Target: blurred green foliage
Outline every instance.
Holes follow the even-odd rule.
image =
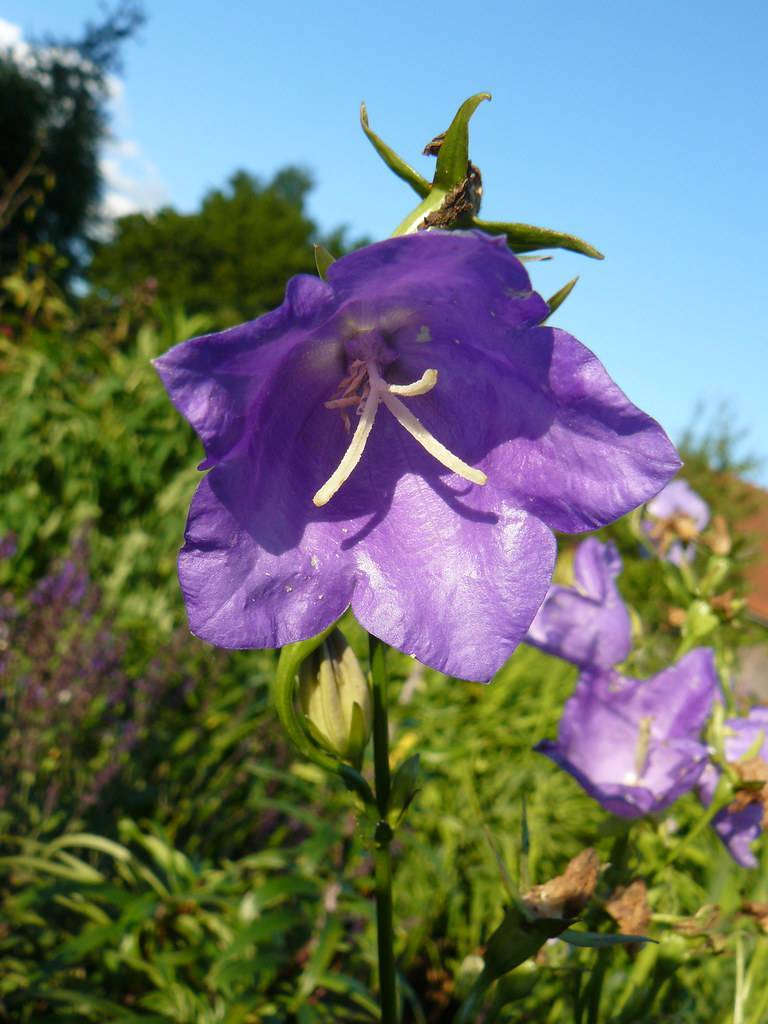
[[[7,50],[0,55],[0,274],[14,266],[19,252],[45,244],[52,245],[60,257],[59,280],[69,278],[87,263],[90,240],[98,219],[97,209],[103,185],[99,162],[101,145],[107,135],[107,104],[110,94],[109,73],[120,68],[120,47],[140,29],[144,19],[141,7],[125,0],[104,13],[100,22],[86,24],[79,39],[46,39],[37,41],[20,57]]]
[[[211,190],[203,199],[199,211],[184,214],[168,207],[153,215],[135,214],[118,219],[113,238],[97,246],[87,278],[99,294],[122,295],[138,281],[152,279],[160,301],[215,316],[217,326],[224,327],[256,316],[281,303],[286,280],[297,273],[315,273],[313,243],[322,244],[336,257],[348,247],[343,228],[323,237],[304,209],[312,182],[308,174],[298,168],[284,168],[267,183],[242,170],[232,175],[225,187]]]

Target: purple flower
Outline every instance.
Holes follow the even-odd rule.
[[[520,263],[501,240],[475,233],[423,232],[369,246],[340,259],[329,268],[326,281],[305,275],[291,279],[281,307],[245,325],[178,345],[156,362],[173,402],[195,427],[207,450],[202,468],[212,468],[193,499],[180,561],[180,577],[193,633],[223,647],[275,647],[315,635],[351,607],[364,629],[443,672],[487,681],[524,636],[551,580],[555,551],[552,529],[575,532],[599,528],[656,494],[680,466],[677,454],[659,425],[630,403],[592,353],[562,330],[539,326],[549,311]]]
[[[695,549],[691,543],[708,524],[710,516],[709,506],[689,485],[684,479],[676,479],[671,482],[654,498],[648,503],[646,510],[650,517],[644,521],[644,527],[662,557],[677,566],[684,562],[691,562],[695,554]]]
[[[757,867],[757,861],[751,850],[751,845],[761,834],[764,809],[762,802],[758,800],[739,807],[738,802],[718,812],[712,823],[715,830],[736,862],[747,869]],[[759,758],[764,762],[768,762],[768,707],[755,707],[743,718],[726,719],[725,756],[727,761],[737,763],[747,755]],[[699,793],[704,804],[709,805],[713,798],[720,776],[719,772],[713,765],[709,765],[703,775],[699,787]]]
[[[525,638],[526,642],[548,653],[584,667],[609,668],[624,660],[631,650],[631,626],[630,617],[615,582],[622,569],[622,562],[614,543],[601,544],[596,538],[589,538],[577,547],[574,559],[574,587],[555,585],[551,587]]]
[[[645,681],[628,678],[609,670],[592,670],[581,676],[573,696],[565,704],[557,742],[545,740],[535,747],[572,775],[605,809],[621,817],[634,818],[666,808],[695,785],[706,766],[708,751],[698,738],[719,690],[712,650],[701,647],[688,653],[676,664]]]

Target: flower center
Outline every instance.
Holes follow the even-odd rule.
[[[412,397],[426,394],[436,386],[438,375],[436,369],[427,369],[417,381],[404,385],[390,385],[382,378],[375,362],[371,360],[356,359],[350,364],[348,376],[343,379],[337,390],[337,397],[325,403],[326,408],[339,410],[348,430],[350,426],[349,408],[355,407],[359,420],[349,445],[334,472],[314,496],[313,502],[318,508],[327,504],[353,472],[361,458],[381,403],[385,405],[398,422],[438,461],[447,468],[468,481],[481,485],[487,482],[487,474],[468,465],[436,439],[397,396]]]

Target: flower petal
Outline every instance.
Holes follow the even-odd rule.
[[[760,837],[762,829],[763,806],[757,803],[749,805],[738,811],[732,812],[725,808],[716,815],[712,823],[715,830],[733,858],[741,866],[747,868],[756,868],[758,864],[757,859],[751,849],[751,844]]]
[[[239,460],[217,467],[202,481],[192,501],[184,545],[179,558],[179,575],[193,634],[225,648],[273,648],[318,634],[347,609],[354,583],[347,558],[337,539],[338,528],[335,523],[311,521],[301,525],[291,513],[292,496],[288,480],[279,478],[273,488],[257,490],[247,461]]]
[[[332,291],[324,281],[308,276],[297,276],[287,284],[285,300],[281,306],[257,319],[218,333],[198,337],[177,345],[153,362],[174,404],[192,425],[205,445],[207,457],[201,468],[208,468],[232,453],[241,441],[260,399],[270,393],[271,377],[288,353],[328,316],[333,305]]]
[[[680,467],[680,460],[671,442],[657,422],[634,406],[610,377],[596,356],[564,331],[542,327],[518,333],[510,350],[509,372],[527,387],[529,399],[516,413],[528,426],[498,448],[482,467],[500,488],[507,488],[524,507],[555,529],[572,533],[596,529],[622,516],[657,493]],[[498,394],[508,393],[507,378],[497,380]],[[530,429],[537,422],[539,431]]]
[[[467,680],[486,681],[498,670],[523,637],[548,587],[555,557],[555,541],[550,531],[534,518],[505,504],[481,514],[461,507],[460,501],[416,473],[400,475],[389,509],[353,547],[358,578],[352,602],[353,611],[364,628],[396,648],[441,671]]]
[[[602,544],[594,538],[589,538],[578,547],[574,561],[575,578],[580,589],[556,585],[552,586],[526,637],[526,642],[548,653],[579,665],[609,668],[624,660],[631,650],[631,620],[615,583],[615,578],[621,568],[621,561],[614,544]]]
[[[450,319],[459,332],[464,326],[480,333],[496,321],[508,330],[540,322],[550,313],[546,302],[534,291],[524,265],[511,253],[503,239],[489,236],[477,231],[459,232],[426,231],[403,238],[394,238],[366,247],[336,261],[328,270],[328,280],[340,302],[351,299],[362,307],[380,308],[383,301],[428,317],[436,315],[442,320]]]
[[[680,467],[679,456],[661,427],[628,400],[592,353],[566,332],[544,327],[507,327],[499,318],[489,322],[479,307],[473,320],[426,309],[419,320],[428,343],[418,344],[416,333],[397,335],[396,346],[400,357],[388,377],[398,373],[405,380],[417,379],[428,367],[438,370],[438,386],[419,400],[419,415],[426,427],[466,461],[481,468],[502,497],[535,515],[552,528],[568,532],[592,530],[606,525],[655,495]]]

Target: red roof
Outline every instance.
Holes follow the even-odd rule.
[[[751,536],[757,556],[748,566],[746,574],[750,587],[748,595],[748,607],[754,616],[768,623],[768,492],[754,487],[753,492],[757,511],[742,525],[744,532]]]

